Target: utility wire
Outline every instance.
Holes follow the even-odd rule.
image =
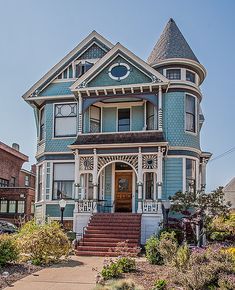
[[[232,148],[217,156],[210,160],[210,162],[211,162],[224,157],[234,152],[235,151],[235,147],[232,147]]]

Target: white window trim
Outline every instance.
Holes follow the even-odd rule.
[[[194,95],[189,93],[185,93],[184,96],[184,130],[186,134],[191,134],[189,135],[197,136],[198,134],[198,130],[199,126],[198,124],[199,120],[198,113],[198,108],[197,97]],[[195,106],[195,132],[187,131],[186,128],[187,124],[186,123],[187,119],[186,121],[186,97],[187,95],[192,96],[194,98]]]
[[[170,67],[163,69],[163,74],[166,78],[166,71],[169,69],[180,69],[181,71],[181,79],[179,80],[170,80],[173,82],[185,81],[188,84],[192,85],[199,86],[199,78],[198,74],[194,71],[190,69],[186,68],[178,67]],[[195,74],[195,83],[190,81],[187,81],[186,78],[186,71],[189,71]]]
[[[186,192],[186,159],[190,159],[195,161],[196,162],[195,175],[195,181],[196,191],[199,190],[200,186],[199,173],[200,170],[199,169],[200,163],[198,159],[199,158],[189,156],[185,156],[182,158],[183,164],[183,171],[182,178],[183,176],[182,185],[182,191],[185,192]],[[175,158],[179,158],[181,156],[178,156]]]
[[[119,81],[124,79],[128,77],[130,73],[130,67],[127,63],[119,62],[117,63],[116,63],[110,66],[110,67],[108,71],[109,77],[112,79]],[[127,70],[127,73],[123,76],[121,77],[117,77],[113,76],[111,72],[114,67],[116,67],[117,66],[125,66]]]

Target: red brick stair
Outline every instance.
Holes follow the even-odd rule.
[[[131,251],[140,246],[141,222],[141,214],[123,213],[97,213],[92,216],[88,225],[85,231],[83,238],[81,239],[77,248],[77,255],[84,256],[116,256],[114,250],[116,246],[119,242],[127,241],[128,247]]]

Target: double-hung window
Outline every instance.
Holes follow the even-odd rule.
[[[194,97],[190,95],[186,95],[185,102],[185,109],[186,127],[186,131],[195,133],[196,131],[196,106],[195,97]]]
[[[191,192],[196,190],[196,161],[192,159],[186,159],[186,191]]]
[[[72,199],[73,197],[74,176],[75,172],[75,167],[74,163],[56,163],[54,164],[53,185],[53,199],[62,199],[60,198],[68,199]]]
[[[167,69],[166,72],[166,77],[170,80],[180,80],[181,78],[181,69]]]
[[[73,103],[68,103],[70,104],[59,104],[55,105],[55,109],[54,132],[55,137],[69,137],[76,136],[77,130],[77,104]]]
[[[124,109],[118,109],[118,131],[121,132],[126,131],[130,131],[130,109],[128,108]]]
[[[40,112],[40,126],[39,137],[40,141],[44,139],[45,137],[45,117],[44,108],[42,108]]]
[[[90,109],[90,131],[91,133],[95,133],[100,132],[101,126],[100,127],[101,123],[101,109],[99,107],[95,106],[91,106]]]

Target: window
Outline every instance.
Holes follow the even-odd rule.
[[[146,119],[147,130],[154,130],[154,108],[153,104],[152,104],[149,102],[147,102],[146,105],[146,115],[147,121]]]
[[[122,132],[125,131],[130,131],[130,109],[119,109],[118,112],[118,131]]]
[[[167,69],[166,72],[166,77],[170,80],[180,80],[181,78],[181,69]]]
[[[58,163],[54,164],[54,169],[53,190],[53,199],[59,199],[63,198],[68,199],[72,199],[73,197],[73,189],[74,181],[75,167],[74,163]]]
[[[154,195],[154,173],[152,172],[146,172],[145,175],[145,198],[148,199],[153,199]]]
[[[108,73],[109,71],[109,77],[115,80],[119,81],[126,78],[129,75],[130,71],[130,67],[125,63],[116,63],[110,66]]]
[[[60,104],[55,106],[55,137],[76,136],[77,130],[77,105],[73,103],[69,103],[71,104]]]
[[[190,95],[186,95],[186,98],[185,103],[186,101],[185,107],[186,113],[185,111],[186,117],[186,131],[193,132],[195,133],[196,131],[196,122],[195,118],[196,112],[195,98],[194,97]]]
[[[11,177],[10,183],[10,187],[15,187],[16,185],[16,178],[15,177]]]
[[[100,122],[101,114],[101,110],[100,108],[95,106],[91,106],[90,109],[90,132],[95,133],[100,132]]]
[[[186,80],[191,82],[195,83],[195,73],[194,73],[190,71],[186,70]]]
[[[17,208],[17,213],[21,213],[20,214],[24,213],[25,207],[25,201],[18,201]]]
[[[16,211],[16,201],[9,201],[9,211],[7,212],[11,213],[15,213]]]
[[[190,192],[191,191],[195,191],[196,189],[196,161],[192,159],[186,159],[186,191]]]
[[[27,174],[25,177],[25,186],[29,186],[29,176]]]
[[[7,213],[7,201],[5,200],[0,200],[0,212],[3,213]]]
[[[42,198],[42,165],[38,167],[38,190],[37,197],[37,201],[40,201]]]
[[[90,69],[93,65],[92,63],[86,61],[84,62],[85,63],[81,62],[75,66],[75,77],[78,78],[81,76]]]
[[[0,187],[8,187],[9,185],[9,181],[5,179],[1,178],[0,179]]]
[[[45,120],[44,107],[40,112],[40,134],[39,132],[40,136],[39,136],[40,138],[39,139],[40,141],[44,139],[45,137]]]

